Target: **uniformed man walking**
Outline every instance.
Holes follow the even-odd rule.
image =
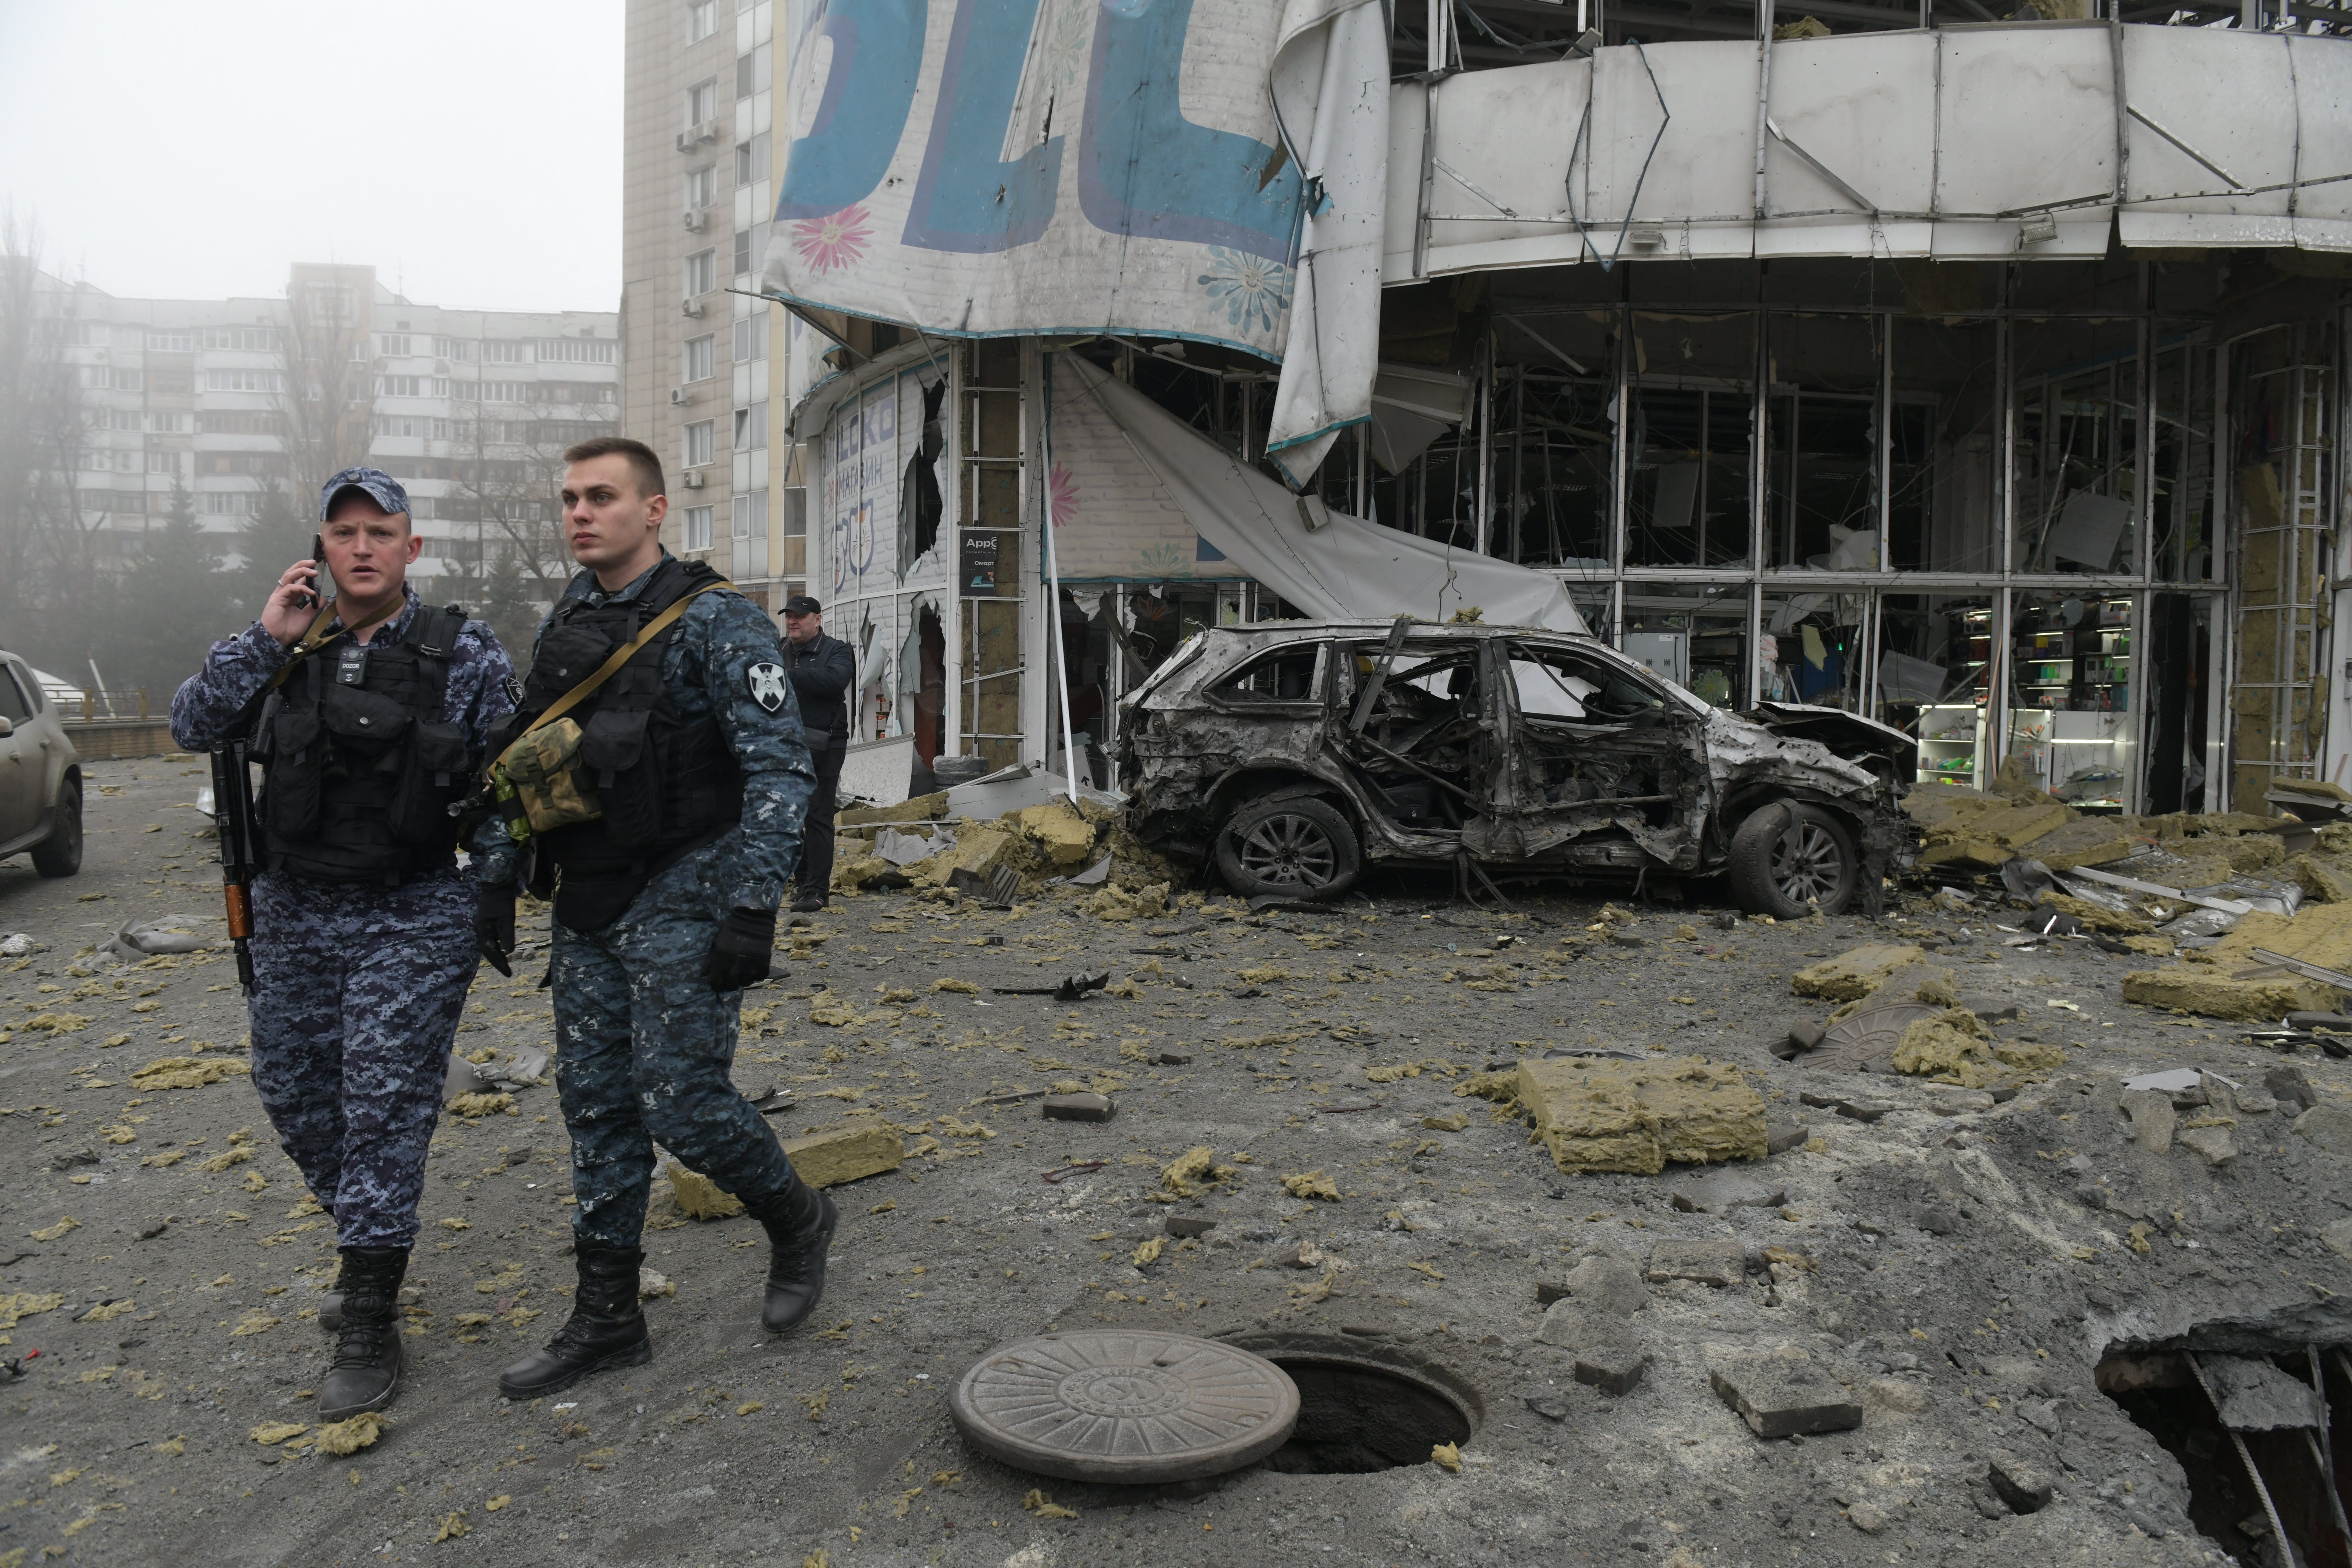
[[[803,847],[793,910],[812,913],[826,906],[835,858],[834,828],[837,786],[851,731],[846,694],[856,676],[856,658],[847,644],[824,632],[821,603],[803,594],[788,598],[783,607],[786,635],[784,664],[794,690],[815,773],[815,786],[806,812]]]
[[[454,860],[458,830],[449,812],[482,763],[491,728],[510,710],[511,664],[488,627],[456,610],[425,606],[404,575],[420,551],[403,486],[379,469],[354,467],[326,481],[320,502],[323,561],[299,561],[283,572],[257,624],[219,644],[173,699],[172,732],[182,748],[198,752],[246,731],[265,774],[257,816],[264,867],[252,882],[254,988],[249,1001],[252,1080],[281,1144],[339,1231],[341,1318],[335,1352],[319,1396],[319,1417],[331,1422],[391,1404],[404,1361],[395,1304],[415,1235],[421,1184],[464,998],[478,966],[474,887]],[[339,592],[330,605],[315,608],[322,566]]]
[[[600,816],[532,833],[531,887],[552,891],[552,974],[560,1098],[573,1147],[577,1287],[572,1316],[548,1346],[501,1373],[500,1392],[517,1399],[553,1393],[605,1366],[643,1363],[651,1352],[637,1292],[656,1141],[743,1202],[772,1239],[762,1322],[773,1333],[797,1325],[817,1303],[836,1216],[834,1204],[799,1180],[772,1131],[730,1082],[742,987],[770,973],[778,904],[799,855],[813,773],[772,622],[706,565],[677,561],[658,542],[667,506],[658,458],[635,440],[605,437],[570,448],[562,485],[562,528],[581,571],[541,626],[515,730],[542,781],[571,754],[569,776],[539,785],[555,804],[593,794]],[[481,938],[489,948],[512,942],[512,891],[486,901]]]

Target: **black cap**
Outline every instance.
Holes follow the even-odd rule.
[[[797,595],[787,598],[783,605],[783,613],[790,616],[822,614],[822,606],[818,600],[806,595]]]

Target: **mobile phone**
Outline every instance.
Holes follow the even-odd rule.
[[[311,559],[315,563],[312,589],[299,600],[301,608],[316,608],[320,602],[320,590],[331,585],[326,571],[322,535],[314,535]]]

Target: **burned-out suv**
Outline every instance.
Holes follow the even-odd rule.
[[[1722,711],[1591,637],[1523,628],[1402,622],[1276,622],[1197,633],[1121,703],[1120,776],[1134,832],[1162,853],[1214,864],[1234,891],[1315,898],[1344,893],[1370,863],[1479,868],[1491,875],[1551,875],[1625,882],[1722,874],[1743,908],[1780,917],[1876,905],[1883,875],[1911,858],[1913,838],[1898,796],[1916,775],[1916,743],[1896,730],[1837,710],[1769,702],[1744,717]]]

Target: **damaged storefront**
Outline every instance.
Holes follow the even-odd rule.
[[[842,340],[794,416],[809,476],[814,582],[860,654],[863,732],[1062,770],[1108,784],[1121,700],[1192,632],[1293,616],[1465,616],[1591,632],[1721,710],[1819,704],[1886,723],[1916,743],[1916,779],[1987,788],[2004,773],[2093,815],[2256,809],[2275,777],[2336,778],[2352,739],[2333,668],[2344,263],[2352,237],[2352,65],[2335,38],[2091,21],[1780,29],[1522,22],[1517,51],[1377,7],[1188,21],[1053,4],[992,21],[944,4],[898,47],[905,89],[854,125],[820,110],[879,66],[814,30],[765,290]]]

